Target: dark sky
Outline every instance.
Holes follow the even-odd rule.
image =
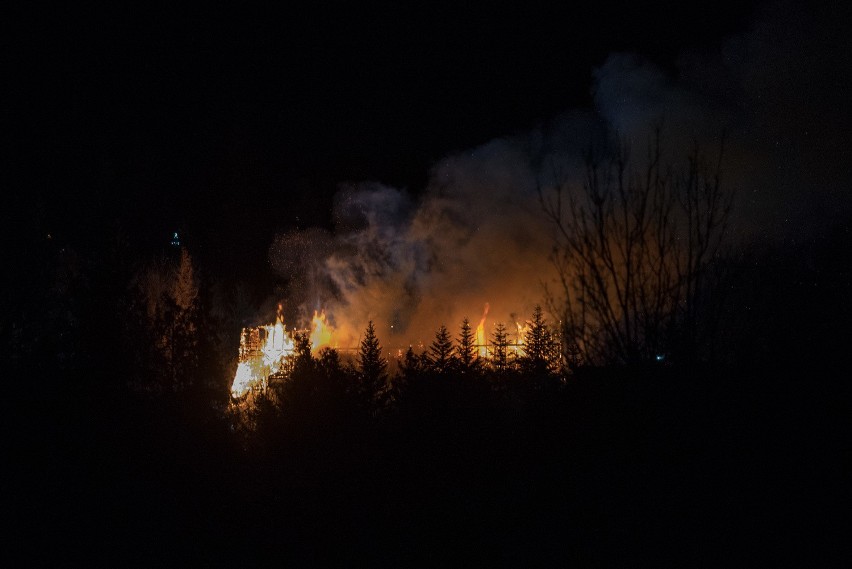
[[[25,212],[36,207],[45,224],[77,240],[96,240],[102,228],[118,225],[138,243],[158,243],[173,228],[181,228],[203,249],[254,250],[249,256],[261,263],[275,230],[329,223],[331,198],[340,181],[376,180],[416,192],[424,185],[430,166],[449,153],[529,129],[567,109],[591,107],[593,72],[612,52],[637,52],[671,73],[683,52],[716,45],[727,37],[746,32],[755,20],[754,2],[710,2],[697,6],[682,2],[568,4],[525,2],[506,8],[429,3],[417,11],[391,1],[380,5],[270,12],[181,9],[154,12],[120,7],[84,12],[75,7],[12,14],[2,43],[12,102],[3,115],[7,126],[6,171]]]

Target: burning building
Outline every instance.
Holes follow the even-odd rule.
[[[269,377],[282,372],[295,351],[294,335],[305,334],[310,338],[312,352],[316,352],[325,347],[337,347],[332,345],[333,328],[328,322],[324,312],[314,312],[311,329],[297,329],[287,330],[281,315],[281,306],[274,324],[243,328],[241,333],[237,369],[232,385],[231,392],[233,397],[242,397],[253,390],[264,390],[268,385]]]

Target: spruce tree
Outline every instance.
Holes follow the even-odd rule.
[[[310,339],[307,333],[303,332],[299,332],[294,335],[294,352],[292,356],[293,360],[293,375],[300,375],[309,374],[313,371],[314,365],[314,361],[312,357]]]
[[[343,374],[343,369],[339,354],[337,350],[333,348],[326,347],[321,350],[317,362],[317,366],[323,378],[329,381],[337,381]]]
[[[548,373],[555,363],[554,352],[555,341],[543,315],[541,307],[536,305],[532,319],[529,323],[528,330],[524,339],[522,364],[527,372],[538,374]]]
[[[181,248],[181,258],[172,292],[172,297],[179,311],[187,311],[193,307],[198,297],[199,292],[192,260],[186,248]]]
[[[508,370],[508,337],[505,325],[501,322],[496,325],[494,333],[492,337],[493,342],[492,365],[496,371],[502,372]]]
[[[428,368],[428,358],[425,352],[418,354],[414,351],[413,347],[409,346],[404,355],[398,359],[398,368],[392,384],[392,392],[397,404],[404,399],[411,389],[416,389]]]
[[[444,374],[450,371],[453,364],[454,356],[454,350],[451,337],[445,325],[442,325],[436,333],[435,338],[429,348],[429,363],[431,370],[439,374]]]
[[[171,326],[169,342],[170,348],[170,364],[172,375],[172,386],[176,389],[192,383],[193,376],[198,366],[198,338],[199,316],[198,301],[199,291],[191,256],[185,247],[181,249],[181,257],[170,296],[171,318]]]
[[[466,316],[462,322],[456,355],[457,367],[459,372],[464,375],[473,375],[477,373],[481,370],[481,362],[478,357],[476,349],[476,338],[474,333],[471,328],[469,320]]]
[[[376,401],[382,398],[386,390],[387,374],[387,362],[382,356],[382,350],[376,334],[373,322],[369,321],[364,337],[360,343],[358,359],[359,367],[359,376],[365,396],[372,401]]]
[[[406,352],[399,362],[399,370],[398,374],[403,380],[408,381],[418,378],[423,372],[425,355],[423,354],[417,355],[410,345]]]

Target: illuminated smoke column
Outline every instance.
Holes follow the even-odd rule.
[[[542,297],[542,282],[551,278],[549,228],[539,216],[536,180],[520,140],[499,140],[465,154],[446,159],[432,170],[430,183],[420,200],[414,200],[404,191],[377,184],[345,186],[338,195],[335,212],[336,229],[333,235],[315,230],[278,235],[270,250],[271,265],[284,277],[292,280],[289,302],[296,298],[308,311],[324,308],[336,330],[340,346],[355,345],[367,321],[372,320],[385,344],[394,347],[430,342],[437,327],[444,322],[455,333],[464,316],[476,321],[487,302],[490,306],[489,322],[525,320]]]
[[[295,231],[276,236],[268,254],[272,266],[287,284],[286,304],[299,308],[302,321],[308,322],[315,311],[325,309],[329,324],[336,327],[339,346],[355,346],[368,320],[373,320],[384,345],[394,347],[429,342],[442,322],[456,335],[463,316],[476,323],[486,302],[491,305],[483,331],[489,338],[495,324],[502,321],[510,331],[523,324],[543,297],[542,285],[554,279],[549,257],[553,243],[552,227],[541,217],[537,187],[563,176],[581,185],[583,159],[592,142],[630,144],[632,156],[641,161],[655,126],[661,126],[666,162],[682,160],[694,142],[710,153],[717,152],[722,132],[726,135],[723,183],[737,194],[731,233],[736,238],[776,238],[828,225],[826,219],[850,214],[848,204],[840,201],[851,181],[842,151],[849,130],[836,121],[812,121],[803,129],[796,116],[831,116],[823,93],[812,92],[825,82],[819,67],[809,65],[807,19],[781,11],[756,25],[752,32],[724,41],[721,51],[685,53],[676,74],[665,72],[640,56],[614,53],[594,73],[593,110],[572,110],[526,133],[499,139],[442,160],[430,170],[428,185],[416,195],[375,182],[344,186],[337,197],[334,230]],[[766,71],[780,68],[790,71],[783,74]]]

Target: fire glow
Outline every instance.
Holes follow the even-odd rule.
[[[281,316],[280,304],[275,324],[242,329],[240,343],[238,366],[232,384],[231,393],[233,397],[241,398],[254,388],[264,388],[268,377],[281,371],[288,356],[292,356],[295,352],[294,329],[288,332]],[[325,312],[314,312],[309,336],[313,354],[324,348],[333,346],[334,329],[327,320]]]
[[[485,333],[485,326],[486,318],[490,308],[490,304],[486,303],[484,309],[482,317],[476,329],[476,340],[479,347],[478,349],[479,357],[487,357],[488,352],[487,349],[487,341]]]
[[[283,320],[281,305],[279,305],[275,323],[242,329],[240,341],[238,365],[232,384],[231,395],[239,400],[253,390],[265,390],[270,377],[285,371],[285,365],[289,357],[294,356],[296,348],[295,334],[302,333],[308,337],[313,355],[327,347],[339,349],[338,331],[330,322],[324,310],[314,312],[310,329],[299,330],[294,328],[288,331]],[[491,343],[486,330],[486,322],[490,309],[490,303],[485,303],[482,316],[475,330],[475,348],[477,356],[484,360],[491,360],[493,354],[489,349]],[[507,346],[509,353],[516,357],[521,356],[529,326],[515,321],[517,335]],[[396,350],[397,358],[401,358],[405,349],[400,348]],[[420,342],[421,350],[425,346]]]

